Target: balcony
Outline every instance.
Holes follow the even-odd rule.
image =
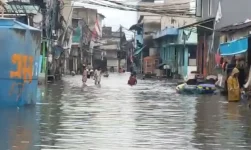
[[[157,39],[165,36],[172,35],[178,35],[179,33],[177,28],[166,28],[164,29],[159,31],[155,34],[153,35],[153,39]]]
[[[78,27],[74,29],[72,39],[72,44],[79,44],[79,43],[81,39],[81,31],[80,27]]]

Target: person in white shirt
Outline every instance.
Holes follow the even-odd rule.
[[[101,80],[101,68],[99,68],[95,70],[94,75],[95,85],[100,84]]]

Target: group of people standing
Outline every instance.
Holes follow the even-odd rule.
[[[86,81],[87,83],[88,78],[93,78],[95,82],[95,85],[100,85],[101,81],[101,77],[102,75],[101,69],[100,67],[95,70],[94,73],[91,69],[87,69],[86,65],[83,64],[83,71],[82,78],[83,86],[86,86]],[[134,72],[131,72],[130,79],[129,77],[128,83],[131,87],[132,86],[137,84],[136,74],[135,70]],[[126,71],[120,68],[119,72],[122,73],[123,73]]]
[[[95,82],[95,86],[96,85],[98,84],[99,86],[101,82],[101,78],[102,72],[101,74],[101,69],[100,67],[96,69],[95,68],[94,74],[90,69],[88,70],[84,64],[83,67],[83,71],[82,78],[83,86],[86,86],[87,79],[89,78],[93,78]]]
[[[241,58],[237,59],[236,60],[235,55],[229,63],[226,60],[224,63],[223,70],[226,71],[227,77],[225,85],[225,87],[228,93],[228,101],[231,102],[236,102],[240,101],[241,95],[241,91],[244,91],[244,85],[246,81],[247,77],[247,72],[244,70],[247,70],[247,67],[245,63],[245,60]]]

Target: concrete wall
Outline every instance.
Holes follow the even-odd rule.
[[[191,24],[195,22],[196,22],[196,18],[180,17],[175,17],[163,16],[161,19],[161,30],[165,29],[166,27],[170,28],[173,27],[178,28],[186,25]]]
[[[183,31],[184,31],[186,35],[187,35],[191,34],[190,35],[188,39],[186,42],[187,43],[193,44],[197,44],[197,38],[198,40],[197,34],[194,30],[190,32],[190,30],[180,30],[179,31],[178,41],[176,41],[180,44],[183,44],[184,43],[183,36]]]
[[[161,23],[160,25],[161,20],[161,16],[157,15],[153,16],[144,16],[143,22],[144,24],[143,29],[144,27],[144,33],[149,32],[155,32],[161,29]]]
[[[62,14],[65,19],[69,25],[71,25],[72,13],[72,6],[71,8],[72,5],[71,0],[63,0],[64,4],[63,11],[62,9]],[[69,17],[69,21],[68,19]]]
[[[96,19],[97,11],[96,9],[92,9],[81,7],[75,7],[72,15],[73,18],[80,18],[84,19],[84,20],[88,25],[91,30],[95,28],[94,27]]]
[[[215,17],[217,12],[218,6],[219,1],[221,1],[221,7],[222,17],[219,23],[216,24],[216,29],[217,29],[230,25],[237,23],[243,22],[247,19],[251,19],[251,11],[250,7],[251,5],[251,1],[249,0],[243,0],[239,1],[233,0],[196,0],[198,5],[196,6],[197,10],[197,15],[201,15],[203,19],[204,18]],[[200,9],[202,13],[198,13],[200,12]],[[209,5],[210,3],[211,5],[211,6]],[[202,9],[201,7],[202,5]]]
[[[110,67],[114,67],[115,71],[118,71],[118,59],[110,59],[108,61],[107,59],[107,64],[108,70]]]
[[[117,51],[115,50],[106,50],[106,58],[108,59],[112,59],[117,58]]]
[[[42,21],[43,17],[41,13],[37,13],[37,14],[33,16],[33,22],[35,22],[33,26],[36,28],[41,29],[42,29]]]
[[[248,36],[250,31],[251,31],[251,27],[247,27],[249,28],[242,29],[235,32],[227,33],[223,33],[221,34],[220,43],[224,43],[230,41],[240,39],[240,38]]]
[[[156,56],[157,52],[157,48],[149,48],[149,56]]]
[[[112,36],[112,27],[102,27],[102,33],[104,37],[108,37]]]
[[[169,28],[172,27],[178,28],[183,26],[186,25],[191,24],[195,22],[196,22],[196,18],[188,18],[187,16],[183,17],[162,16],[161,21],[161,28],[162,30],[167,27]],[[192,9],[191,4],[193,0],[164,0],[166,7],[174,7],[175,4],[177,4],[177,9],[183,9],[187,10]],[[171,6],[168,6],[169,5]]]
[[[148,33],[147,34],[143,34],[143,37],[144,39],[150,36],[151,32],[155,32],[161,29],[161,15],[147,12],[139,12],[137,13],[137,17],[139,20],[140,16],[144,16],[144,20],[143,18],[142,23],[144,23],[143,30],[144,33]],[[161,4],[156,4],[152,2],[140,2],[138,3],[139,7],[142,6],[150,7],[161,6]]]
[[[114,44],[110,45],[104,45],[100,46],[100,49],[107,50],[118,50],[119,46],[118,48],[118,45]]]

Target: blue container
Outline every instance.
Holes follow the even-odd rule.
[[[2,53],[0,56],[0,84],[1,88],[0,93],[0,107],[13,106],[22,106],[26,104],[35,104],[36,102],[39,68],[39,61],[41,45],[41,31],[37,29],[24,24],[14,20],[15,19],[0,19],[0,48]]]

